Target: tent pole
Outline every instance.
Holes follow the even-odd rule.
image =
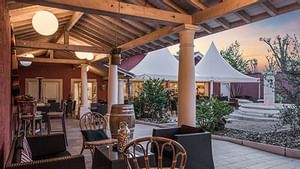
[[[210,97],[214,96],[213,95],[213,81],[210,81]]]

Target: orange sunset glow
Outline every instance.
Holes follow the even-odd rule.
[[[286,34],[293,35],[295,34],[300,39],[300,10],[293,12],[268,19],[250,24],[225,31],[197,39],[194,41],[195,45],[195,51],[199,51],[203,54],[205,54],[211,42],[214,41],[218,49],[219,50],[227,48],[230,44],[237,40],[241,45],[240,49],[242,52],[245,59],[251,59],[255,58],[258,59],[258,71],[264,72],[266,62],[265,55],[270,55],[267,45],[260,41],[259,40],[260,37],[273,38],[278,35],[285,36]],[[178,44],[170,47],[169,48],[173,55],[179,50]]]

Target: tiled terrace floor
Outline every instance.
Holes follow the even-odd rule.
[[[221,141],[213,140],[213,156],[216,169],[300,169],[300,160],[298,159],[289,158],[277,155],[238,145],[227,142]],[[68,150],[73,154],[77,154],[80,152],[82,140],[80,130],[78,124],[78,120],[68,119],[67,122],[67,133],[69,145],[68,146]],[[139,124],[136,125],[134,138],[143,136],[147,136],[151,135],[153,127]],[[92,163],[91,153],[87,150],[85,150],[84,153],[87,169],[91,169],[91,161]]]

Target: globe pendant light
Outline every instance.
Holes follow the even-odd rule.
[[[55,15],[53,13],[46,11],[40,11],[36,12],[32,19],[32,24],[35,31],[42,35],[47,36],[53,35],[58,29],[59,24],[57,19]]]
[[[90,52],[75,52],[76,57],[80,59],[84,59],[91,60],[94,58],[94,54]]]
[[[31,65],[33,63],[30,61],[20,61],[20,64],[25,67],[27,67]],[[23,57],[32,58],[34,58],[34,55],[32,54],[27,54]]]

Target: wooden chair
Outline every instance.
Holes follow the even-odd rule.
[[[67,138],[66,126],[65,121],[65,108],[64,103],[60,108],[60,104],[55,102],[56,103],[50,103],[50,110],[47,114],[47,133],[49,134],[53,132],[63,132],[65,136],[65,141],[66,145],[68,145]],[[61,120],[62,128],[62,130],[52,130],[51,124],[51,120],[55,120],[53,119],[57,119]]]
[[[31,126],[31,134],[34,135],[35,135],[36,131],[36,125],[38,122],[40,129],[39,127],[39,131],[41,134],[41,129],[42,115],[38,114],[36,114],[37,104],[37,102],[35,101],[19,101],[17,102],[18,114],[18,135],[20,134],[22,129],[24,130],[24,135],[28,134],[27,133],[28,126]]]
[[[145,137],[143,138],[139,138],[130,142],[130,143],[126,145],[123,152],[126,164],[128,169],[141,169],[139,168],[148,169],[184,169],[187,159],[187,154],[185,150],[182,145],[175,141],[167,138],[161,137]],[[168,166],[165,165],[164,159],[164,155],[166,151],[171,152],[171,156],[172,160],[171,164]],[[155,158],[150,158],[153,157],[153,153],[155,154]],[[143,157],[141,160],[141,155]]]
[[[105,118],[105,117],[98,113],[92,112],[88,112],[83,115],[80,120],[80,127],[82,134],[83,138],[83,142],[82,147],[80,154],[85,150],[83,149],[90,149],[90,150],[93,155],[94,151],[94,148],[97,146],[117,143],[117,139],[112,139],[108,137],[106,133],[107,133],[106,128],[107,130],[107,122]]]

